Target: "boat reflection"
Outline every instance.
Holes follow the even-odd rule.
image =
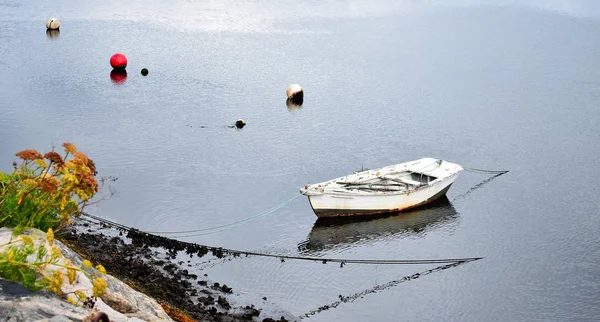
[[[316,253],[337,248],[345,248],[354,244],[359,244],[383,238],[398,238],[419,236],[438,228],[454,224],[459,217],[457,212],[446,196],[426,205],[415,209],[394,214],[383,217],[344,217],[320,219],[316,221],[306,241],[302,242],[298,246],[299,251],[304,254]]]

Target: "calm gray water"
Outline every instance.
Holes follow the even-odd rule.
[[[600,3],[594,0],[552,1],[329,1],[128,1],[35,1],[0,0],[0,161],[0,170],[9,171],[15,152],[29,147],[46,151],[69,140],[95,160],[101,175],[120,178],[111,184],[118,194],[89,211],[123,224],[151,231],[187,230],[222,225],[260,213],[295,196],[303,185],[340,176],[364,167],[373,168],[428,156],[442,158],[469,167],[511,171],[469,194],[460,196],[487,176],[463,172],[448,194],[449,202],[399,216],[330,226],[319,225],[304,196],[270,215],[239,228],[181,239],[210,245],[280,254],[351,258],[435,258],[485,256],[483,260],[438,272],[376,292],[310,317],[312,321],[589,321],[600,319],[600,213],[598,205],[600,114]],[[322,264],[250,257],[229,261],[195,262],[195,270],[232,287],[235,292],[264,307],[279,307],[298,316],[338,300],[338,295],[349,296],[436,266],[374,266]],[[116,51],[128,55],[128,78],[121,85],[111,81],[109,58]],[[305,103],[301,108],[287,109],[284,89],[293,82],[305,88]],[[46,36],[44,22],[54,15],[63,22],[59,36]],[[242,117],[249,124],[240,131],[226,127]],[[146,78],[139,74],[143,67],[151,71]]]

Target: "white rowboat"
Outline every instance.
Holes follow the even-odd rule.
[[[300,189],[300,193],[307,196],[314,212],[320,218],[331,217],[382,214],[401,211],[423,205],[444,196],[463,168],[460,165],[439,159],[424,158],[418,160],[392,165],[377,169],[358,172],[324,182],[308,185]]]

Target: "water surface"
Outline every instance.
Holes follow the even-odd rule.
[[[428,156],[442,158],[469,167],[511,171],[469,194],[461,196],[486,176],[462,173],[442,206],[394,217],[328,226],[319,226],[305,198],[299,198],[270,215],[239,228],[180,239],[211,245],[281,254],[349,258],[435,258],[485,256],[483,260],[436,273],[371,294],[309,318],[316,321],[538,321],[595,320],[600,313],[598,185],[600,174],[595,168],[600,151],[597,107],[600,96],[600,5],[594,1],[368,1],[147,1],[82,3],[66,0],[30,3],[0,0],[0,76],[0,170],[9,171],[15,152],[29,147],[45,151],[69,140],[95,160],[101,174],[119,177],[112,185],[118,193],[90,211],[126,225],[153,231],[187,230],[222,225],[252,216],[292,198],[304,184],[335,178],[364,167],[373,168]],[[196,268],[262,305],[276,305],[299,316],[337,299],[434,267],[336,265],[249,257],[226,262],[196,263]],[[117,51],[128,55],[127,78],[119,84],[110,79],[109,57]],[[285,103],[285,88],[292,83],[300,83],[306,92],[303,107],[289,109]],[[43,22],[52,15],[63,21],[59,35],[46,35]],[[249,124],[240,131],[227,127],[241,117]],[[149,68],[149,76],[141,76],[140,69]]]

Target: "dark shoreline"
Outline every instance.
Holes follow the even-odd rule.
[[[106,268],[107,273],[121,280],[135,289],[157,300],[175,321],[266,321],[288,321],[283,317],[276,318],[261,316],[261,311],[252,305],[241,307],[231,307],[227,297],[234,291],[225,284],[207,282],[205,276],[198,276],[190,273],[172,260],[161,259],[158,251],[152,249],[146,245],[127,244],[124,237],[118,236],[110,236],[89,229],[85,232],[76,227],[70,227],[60,234],[60,240],[79,254],[95,263],[100,263]],[[176,254],[171,253],[167,254],[173,259]]]

